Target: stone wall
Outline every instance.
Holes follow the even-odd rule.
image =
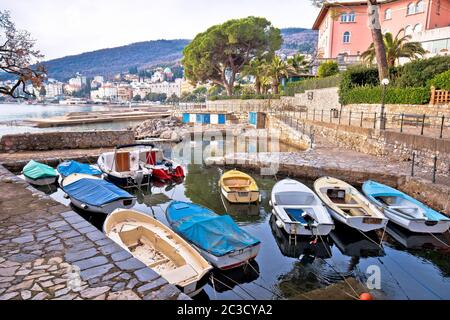
[[[42,133],[5,135],[0,138],[0,152],[9,152],[41,150],[85,149],[90,148],[110,147],[121,144],[129,144],[135,142],[134,131],[92,131],[90,132],[50,132]]]
[[[307,150],[311,147],[312,143],[310,136],[304,134],[299,130],[290,126],[282,121],[271,115],[267,115],[266,122],[266,126],[269,130],[269,135],[277,134],[279,138],[279,141],[287,145],[293,146],[302,150]]]
[[[339,109],[340,107],[338,89],[337,87],[328,88],[311,90],[306,90],[305,93],[299,94],[295,94],[295,98],[294,102],[296,106],[305,106],[310,109],[325,109],[329,110],[334,108]]]

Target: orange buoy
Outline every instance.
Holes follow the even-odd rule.
[[[362,293],[361,295],[360,293],[359,300],[373,300],[373,298],[371,294],[369,293]]]

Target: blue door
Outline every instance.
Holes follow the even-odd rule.
[[[210,124],[210,114],[203,114],[203,123],[206,124]]]
[[[225,114],[219,114],[218,117],[218,124],[225,124],[225,120],[226,120]]]
[[[182,122],[185,123],[189,123],[189,115],[190,117],[189,113],[183,113]]]
[[[197,123],[201,124],[203,120],[203,115],[201,114],[196,114],[196,123]]]
[[[254,125],[256,126],[257,122],[257,113],[255,112],[249,112],[248,119],[249,117],[249,124]]]

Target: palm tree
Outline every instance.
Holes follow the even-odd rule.
[[[272,93],[277,94],[279,93],[278,87],[282,78],[284,77],[288,77],[290,72],[292,72],[292,67],[290,66],[278,56],[275,56],[272,60],[267,66],[266,71],[266,75],[270,77],[272,81]]]
[[[424,50],[419,42],[410,42],[411,36],[404,33],[404,29],[401,29],[394,38],[391,33],[387,32],[383,37],[384,44],[386,52],[386,56],[389,67],[394,67],[399,58],[408,58],[412,60],[416,59],[416,58],[425,54],[425,50]],[[366,51],[361,54],[361,58],[369,63],[373,63],[375,59],[375,53],[374,44],[372,43]]]
[[[309,71],[309,63],[306,59],[304,55],[300,54],[296,54],[292,57],[288,58],[287,62],[291,67],[292,68],[290,76],[299,76],[302,74],[308,73]]]
[[[261,78],[264,76],[265,72],[266,65],[266,61],[262,59],[255,58],[250,61],[248,65],[245,66],[242,72],[242,76],[253,76],[255,79],[255,85],[254,83],[256,94],[261,94]]]

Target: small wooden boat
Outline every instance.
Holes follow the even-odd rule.
[[[450,219],[408,195],[400,191],[393,188],[377,182],[368,180],[364,183],[362,189],[367,198],[376,206],[380,209],[389,220],[398,225],[412,232],[423,233],[444,233],[449,229],[450,223]]]
[[[57,170],[61,177],[64,178],[74,173],[79,173],[91,175],[99,177],[101,177],[102,173],[99,169],[92,165],[87,164],[78,162],[73,160],[68,160],[70,161],[65,161],[61,163],[57,166]]]
[[[319,197],[327,207],[329,212],[333,218],[353,228],[366,232],[377,229],[383,228],[387,225],[388,220],[381,212],[362,195],[358,190],[347,183],[338,179],[330,177],[323,177],[318,179],[314,183],[314,189]]]
[[[272,212],[277,219],[277,225],[281,224],[282,228],[289,234],[294,235],[327,235],[334,228],[334,224],[326,208],[316,194],[305,185],[297,181],[290,179],[285,179],[276,183],[272,190],[271,197],[271,204],[273,208]]]
[[[127,209],[133,207],[136,201],[136,198],[127,192],[111,183],[97,177],[90,175],[74,173],[65,178],[62,182],[62,188],[66,195],[71,201],[73,205],[84,210],[94,212],[109,214],[116,209],[121,208]]]
[[[256,257],[260,248],[260,241],[249,234],[238,226],[229,215],[218,215],[209,209],[196,204],[178,201],[174,201],[167,207],[166,214],[167,220],[174,231],[178,233],[189,242],[197,248],[203,257],[216,267],[223,270],[235,268],[247,263]]]
[[[101,154],[97,160],[97,164],[100,169],[106,176],[107,180],[122,187],[127,188],[149,183],[152,175],[152,169],[146,166],[145,158],[145,154],[153,148],[153,144],[132,144],[126,145],[117,146],[114,151]]]
[[[58,175],[55,169],[47,165],[31,160],[25,166],[22,171],[26,181],[30,184],[40,186],[49,185],[55,183]]]
[[[254,202],[259,201],[260,195],[258,187],[254,179],[250,176],[240,171],[236,170],[231,170],[224,173],[221,177],[219,183],[220,189],[221,187],[221,192],[228,201],[232,203],[250,203]]]
[[[207,282],[210,271],[212,267],[191,245],[169,228],[162,223],[147,215],[136,211],[130,210],[117,209],[106,218],[103,228],[106,235],[111,239],[131,253],[136,258],[159,274],[170,283],[178,286],[186,295],[193,296],[198,293]]]

